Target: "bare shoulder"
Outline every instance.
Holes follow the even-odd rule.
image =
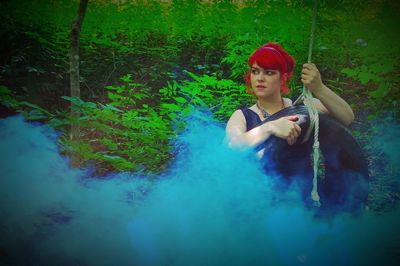
[[[293,104],[291,99],[289,98],[283,98],[284,107],[288,107],[293,105],[291,104]]]
[[[237,134],[244,133],[246,130],[246,120],[243,113],[239,108],[238,110],[237,110],[233,113],[228,121],[226,128],[227,133],[231,135],[235,135]]]
[[[240,109],[236,109],[238,110],[235,110],[229,119],[228,122],[227,126],[237,124],[235,123],[240,123],[245,122],[245,118],[243,113]]]

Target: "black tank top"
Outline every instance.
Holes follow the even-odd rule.
[[[245,107],[240,109],[242,112],[245,118],[246,122],[246,131],[249,131],[254,128],[262,124],[262,120],[260,118],[258,114],[249,108],[248,108]],[[265,146],[263,142],[255,147],[256,152],[257,151],[261,150]]]
[[[263,156],[260,160],[263,166],[264,170],[267,175],[271,175],[271,173],[279,173],[278,178],[279,189],[287,189],[289,185],[293,179],[292,177],[297,175],[300,176],[311,176],[312,172],[311,164],[306,161],[308,160],[297,160],[297,161],[289,159],[282,162],[278,161],[277,162],[271,159],[275,155],[270,156],[268,151]],[[263,122],[260,118],[258,114],[249,108],[240,108],[245,118],[246,122],[246,130],[248,131],[262,124]],[[311,206],[312,202],[309,196],[309,190],[302,190],[302,197],[307,206]],[[301,186],[311,190],[311,178],[307,178],[309,179],[300,180]],[[262,142],[262,143],[256,146],[254,151],[259,151],[264,148],[266,148],[266,142]],[[277,150],[272,153],[286,153],[286,151]],[[299,152],[304,152],[305,150],[300,151],[291,151],[295,154],[299,154]],[[291,150],[296,149],[293,147],[289,147]],[[308,157],[304,154],[304,158]],[[309,154],[309,151],[306,152]]]
[[[247,107],[239,109],[242,111],[246,121],[246,131],[248,131],[260,125],[262,122],[259,116],[259,115],[249,108],[245,108]]]

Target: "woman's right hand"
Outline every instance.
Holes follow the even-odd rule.
[[[269,125],[271,134],[283,139],[286,139],[289,145],[293,145],[297,140],[301,133],[301,129],[300,127],[296,122],[299,118],[295,115],[291,116],[289,116],[283,117],[273,121],[268,122],[267,124]]]

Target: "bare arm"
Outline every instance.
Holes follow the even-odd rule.
[[[321,76],[317,68],[314,64],[304,64],[302,72],[302,81],[305,86],[309,89],[320,102],[316,101],[317,108],[323,111],[327,112],[338,120],[345,125],[349,125],[354,119],[354,114],[351,108],[347,102],[335,93],[324,84],[321,79]]]
[[[230,118],[228,122],[226,127],[226,131],[229,141],[229,145],[232,147],[253,147],[261,143],[267,139],[271,135],[266,124],[261,125],[252,129],[246,133],[246,121],[244,116],[241,110],[236,110]]]
[[[315,97],[319,99],[324,106],[325,106],[329,113],[342,123],[345,125],[349,125],[353,122],[354,118],[354,114],[351,108],[347,102],[326,86],[324,84],[323,87],[315,93],[314,92]]]
[[[290,145],[294,144],[301,132],[301,128],[294,122],[298,119],[297,116],[291,116],[283,117],[279,119],[265,123],[246,132],[246,121],[242,111],[236,110],[228,121],[226,129],[227,136],[231,147],[240,147],[238,148],[254,147],[261,143],[267,139],[272,135],[288,140],[287,141]]]

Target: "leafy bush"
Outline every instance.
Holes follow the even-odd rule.
[[[103,174],[112,171],[134,171],[143,170],[147,172],[160,171],[166,167],[170,157],[170,147],[169,142],[176,135],[172,128],[169,120],[162,117],[156,109],[148,104],[151,100],[151,95],[149,90],[141,84],[135,83],[131,80],[131,75],[127,75],[121,78],[122,83],[118,86],[107,86],[107,103],[97,103],[64,96],[63,98],[71,103],[72,108],[76,113],[80,114],[79,119],[68,112],[62,111],[51,113],[37,105],[26,102],[14,102],[2,87],[2,102],[12,103],[27,119],[44,121],[55,128],[64,132],[60,139],[62,150],[70,155],[77,156],[84,165],[91,165],[95,167],[97,174]],[[80,125],[80,137],[71,140],[68,135],[69,128],[71,124]]]
[[[147,171],[157,171],[163,168],[168,161],[170,149],[169,141],[175,134],[170,125],[170,122],[162,117],[153,107],[148,104],[151,100],[151,96],[150,91],[141,84],[135,83],[131,80],[131,75],[126,75],[120,79],[124,82],[119,86],[106,86],[108,91],[107,95],[109,103],[105,104],[100,103],[96,104],[66,97],[65,98],[73,103],[73,107],[82,114],[79,121],[74,121],[79,124],[84,132],[81,138],[77,141],[64,141],[76,152],[86,160],[98,161],[95,163],[102,165],[105,170],[110,170],[109,166],[116,170],[133,170],[144,169]]]
[[[162,103],[160,107],[161,114],[167,115],[172,121],[179,122],[182,116],[186,116],[196,109],[201,109],[210,111],[216,119],[222,122],[226,122],[232,113],[238,108],[244,106],[248,106],[254,99],[247,93],[244,84],[240,84],[228,79],[219,79],[214,75],[206,75],[198,76],[192,72],[187,72],[192,79],[191,81],[185,81],[180,84],[176,82],[168,83],[168,85],[160,90]]]

